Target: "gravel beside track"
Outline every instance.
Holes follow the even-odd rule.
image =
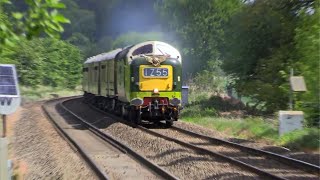
[[[272,174],[288,179],[319,179],[319,176],[305,172],[296,167],[292,167],[272,159],[269,159],[259,155],[254,155],[249,152],[245,152],[238,149],[229,147],[224,145],[214,144],[207,140],[190,136],[170,128],[171,129],[157,129],[151,130],[166,136],[173,137],[183,142],[189,143],[197,146],[206,149],[234,158],[241,161],[252,165]]]
[[[128,154],[124,153],[103,140],[90,131],[89,131],[87,127],[82,124],[80,120],[76,118],[64,109],[59,105],[60,100],[59,102],[54,102],[46,106],[46,108],[49,112],[50,116],[54,116],[54,121],[82,150],[84,150],[86,155],[89,156],[96,165],[99,168],[107,174],[107,179],[161,179],[151,171],[129,157]]]
[[[24,174],[23,179],[72,179],[76,180],[83,179],[93,179],[95,177],[82,161],[81,159],[74,150],[70,148],[68,144],[56,131],[43,113],[41,109],[42,102],[36,102],[34,103],[25,104],[22,108],[21,113],[21,117],[17,119],[13,125],[12,134],[9,146],[10,153],[14,160],[20,164],[20,169],[26,169],[26,174]]]
[[[75,113],[88,121],[95,124],[104,131],[124,143],[151,160],[172,173],[182,179],[258,179],[257,175],[239,168],[220,159],[219,159],[205,155],[198,154],[175,143],[141,132],[140,130],[118,122],[113,120],[106,115],[98,112],[90,108],[79,99],[68,102],[64,104]]]

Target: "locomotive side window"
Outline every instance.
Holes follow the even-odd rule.
[[[151,44],[147,44],[149,45],[145,45],[135,50],[132,54],[133,56],[141,54],[145,54],[152,53],[153,51],[153,45]]]

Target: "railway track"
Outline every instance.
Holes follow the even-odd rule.
[[[220,139],[203,135],[174,126],[168,129],[150,129],[143,126],[137,126],[138,129],[151,135],[162,138],[169,141],[172,141],[187,148],[191,149],[201,154],[206,154],[217,157],[257,174],[263,177],[274,179],[319,179],[320,167],[309,163],[274,153],[249,147]],[[214,147],[215,146],[224,147],[237,152],[233,154],[241,153],[237,156],[231,156],[229,150],[224,153],[217,152]],[[168,131],[177,131],[175,138],[168,136]],[[110,114],[91,106],[93,108],[103,113]],[[116,118],[125,123],[134,126],[126,121]],[[270,166],[265,166],[266,162],[270,162]],[[185,140],[189,138],[189,141]]]
[[[57,130],[67,141],[76,151],[78,151],[84,160],[96,175],[100,179],[110,179],[108,175],[105,172],[105,171],[93,157],[92,159],[92,153],[79,144],[79,139],[71,135],[75,133],[68,132],[72,128],[68,127],[66,128],[64,124],[55,119],[57,118],[53,115],[52,110],[53,108],[59,111],[63,111],[64,115],[70,116],[78,121],[78,124],[74,124],[76,123],[72,121],[73,127],[76,126],[78,130],[82,125],[81,129],[85,128],[89,131],[96,136],[97,139],[101,139],[114,147],[123,153],[128,155],[136,161],[145,166],[146,169],[154,174],[159,178],[160,177],[166,179],[177,179],[175,176],[168,172],[163,169],[134,151],[129,147],[123,144],[107,134],[103,132],[90,123],[88,123],[82,118],[78,116],[67,108],[63,103],[76,98],[73,97],[69,98],[64,98],[51,100],[45,103],[42,107],[45,113],[49,118],[54,125]]]
[[[270,152],[248,147],[235,143],[203,135],[174,126],[169,129],[149,129],[142,126],[137,126],[140,130],[149,134],[166,139],[167,140],[172,141],[201,153],[207,154],[221,158],[233,164],[237,164],[239,166],[256,173],[264,177],[267,177],[273,179],[319,179],[320,167],[309,163],[287,157]],[[165,134],[175,134],[173,138]],[[265,166],[266,162],[273,163],[268,166]],[[167,131],[175,131],[174,133],[170,133]],[[260,162],[265,161],[264,164]]]
[[[219,144],[227,146],[231,148],[235,148],[245,152],[263,156],[272,159],[279,161],[291,166],[294,166],[307,172],[319,175],[320,173],[320,167],[316,165],[306,162],[292,158],[278,154],[271,152],[246,146],[244,146],[240,144],[229,141],[200,134],[187,130],[181,128],[176,126],[171,126],[172,130],[178,131],[187,135],[193,136],[194,137],[203,139],[214,144]]]
[[[50,112],[49,107],[51,106],[55,106],[55,104],[59,102],[70,98],[58,98],[60,99],[56,99],[50,100],[46,102],[42,105],[42,108],[45,114],[54,126],[54,127],[57,131],[67,142],[71,147],[71,148],[80,153],[81,156],[87,164],[99,179],[109,179],[107,174],[97,165],[90,156],[88,152],[76,143],[76,142],[59,124],[55,119],[54,115],[51,113]]]

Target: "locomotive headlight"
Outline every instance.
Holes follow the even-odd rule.
[[[137,98],[135,98],[131,100],[131,104],[136,106],[140,106],[143,105],[144,102],[143,99]]]
[[[158,94],[159,92],[159,91],[156,87],[153,91],[153,93]]]
[[[177,98],[172,98],[174,99],[170,99],[169,103],[174,106],[176,106],[180,104],[181,102],[181,100]]]

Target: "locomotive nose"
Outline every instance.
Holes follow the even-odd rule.
[[[151,65],[140,65],[139,68],[139,90],[142,91],[151,91],[152,93],[157,94],[161,91],[172,91],[173,85],[173,69],[172,65],[161,65],[157,67],[155,67]]]

